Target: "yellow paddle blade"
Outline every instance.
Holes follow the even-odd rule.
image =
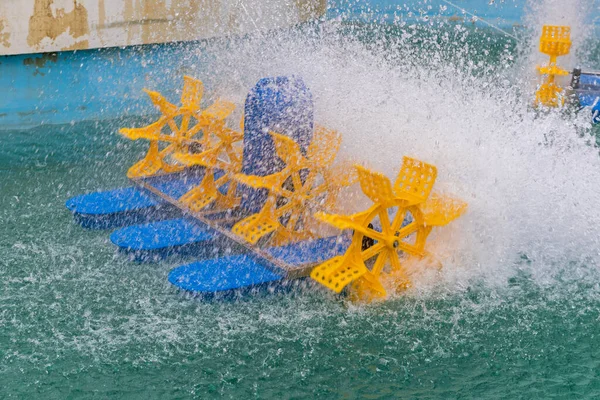
[[[131,179],[135,178],[146,177],[151,176],[159,172],[162,167],[162,162],[158,159],[150,159],[146,157],[130,167],[127,173],[127,177]]]
[[[571,45],[571,41],[570,34],[572,29],[568,26],[557,26],[545,25],[542,29],[542,35],[540,41],[540,52],[541,52],[550,56],[562,56],[569,53]]]
[[[222,121],[226,119],[235,109],[235,105],[234,103],[222,100],[218,100],[207,108],[197,117],[200,124],[205,125],[209,125],[218,121]]]
[[[121,128],[119,131],[120,134],[127,138],[131,140],[145,139],[150,140],[158,140],[162,129],[166,122],[166,118],[160,118],[159,120],[145,127],[137,128]]]
[[[423,202],[429,197],[437,176],[437,167],[409,157],[403,157],[403,163],[399,174],[395,182],[394,187],[395,194],[400,198],[408,200],[410,204],[417,204]]]
[[[315,218],[319,220],[337,228],[341,230],[350,229],[358,230],[362,232],[365,228],[364,223],[365,217],[370,213],[370,209],[366,211],[348,216],[336,214],[328,214],[323,212],[319,212],[315,213]]]
[[[426,202],[421,205],[421,209],[424,215],[425,226],[442,226],[446,225],[466,212],[468,206],[466,202],[447,196],[441,196],[433,194]]]
[[[191,111],[195,111],[199,109],[203,94],[204,90],[204,86],[202,81],[189,76],[184,76],[184,84],[181,97],[181,105]]]
[[[178,111],[178,107],[171,103],[166,100],[166,98],[159,93],[154,91],[146,90],[148,89],[142,89],[147,93],[150,98],[152,102],[159,110],[164,116],[169,117],[175,115]]]
[[[225,126],[221,126],[217,128],[219,129],[214,129],[214,134],[221,142],[226,143],[234,143],[243,140],[243,131],[235,131]]]
[[[192,189],[183,196],[181,197],[179,201],[186,206],[193,212],[199,212],[217,199],[218,194],[218,190],[215,183],[213,174],[207,174],[202,181],[200,185]]]
[[[314,164],[324,168],[329,167],[335,159],[340,147],[342,139],[341,135],[337,131],[325,128],[321,126],[316,125],[312,140],[307,150],[307,158]]]
[[[179,201],[189,209],[194,212],[199,212],[210,205],[214,204],[221,209],[230,209],[239,205],[240,198],[236,196],[236,182],[231,181],[231,175],[228,170],[220,178],[215,180],[215,168],[211,165],[206,165],[205,174],[201,183],[182,196]],[[223,187],[227,183],[229,185],[225,194],[218,189]],[[196,159],[192,165],[200,165],[207,162],[207,158],[203,158],[200,163],[195,163]],[[181,157],[179,158],[185,160],[185,158]]]
[[[279,225],[276,221],[272,221],[270,218],[266,217],[259,213],[260,214],[254,214],[240,221],[233,226],[232,232],[241,237],[251,244],[256,244],[260,239],[268,234],[273,232],[277,229]]]
[[[379,298],[384,298],[387,296],[387,292],[377,277],[369,271],[352,283],[352,292],[351,297],[361,301],[371,302],[369,301]]]
[[[569,71],[560,68],[554,65],[550,66],[538,66],[537,68],[540,74],[547,75],[569,76]]]
[[[284,171],[276,174],[266,176],[262,176],[239,174],[234,174],[234,179],[238,182],[253,188],[259,189],[262,188],[272,190],[278,193],[281,189],[282,179],[284,176]]]
[[[310,274],[311,278],[337,293],[341,292],[343,288],[353,281],[368,273],[368,270],[363,262],[353,262],[347,254],[342,256],[337,256],[315,267]]]
[[[563,89],[551,81],[550,83],[544,83],[541,85],[536,93],[536,103],[549,107],[556,107],[564,105]]]
[[[153,175],[158,172],[162,168],[163,164],[161,156],[159,151],[158,142],[151,140],[149,149],[146,156],[131,167],[130,167],[126,175],[130,178],[136,178],[145,177]]]
[[[285,135],[279,134],[274,132],[270,132],[273,139],[277,155],[286,165],[288,167],[294,168],[301,163],[304,157],[303,157],[300,146],[291,138]]]
[[[359,182],[363,193],[375,203],[380,203],[384,205],[388,205],[393,203],[395,199],[390,180],[383,174],[369,170],[359,165],[354,165],[357,172]]]
[[[187,166],[192,166],[197,165],[207,167],[212,167],[216,164],[221,148],[215,147],[206,150],[200,153],[195,154],[187,153],[176,153],[172,156],[175,160]]]

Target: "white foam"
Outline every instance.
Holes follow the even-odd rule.
[[[531,108],[533,94],[521,86],[512,63],[492,67],[474,62],[468,42],[441,44],[428,56],[431,61],[424,65],[413,35],[407,32],[394,42],[377,39],[369,50],[350,35],[340,35],[335,23],[325,24],[325,39],[277,35],[271,39],[242,41],[218,56],[218,70],[225,76],[235,77],[237,82],[224,85],[239,98],[262,76],[292,74],[302,76],[315,95],[318,121],[342,132],[344,137],[341,156],[364,163],[393,177],[397,173],[404,155],[409,155],[437,165],[439,172],[436,188],[456,194],[469,203],[469,213],[433,237],[446,261],[445,275],[449,282],[462,282],[474,277],[500,283],[513,273],[522,254],[533,260],[533,274],[543,278],[548,277],[548,268],[562,268],[567,261],[575,260],[595,263],[599,258],[600,219],[596,207],[600,194],[600,162],[597,149],[589,145],[589,138],[580,137],[589,133],[590,125],[586,115],[564,115],[557,111],[541,114]],[[520,70],[534,70],[535,62]],[[447,65],[448,54],[452,54],[453,65]]]

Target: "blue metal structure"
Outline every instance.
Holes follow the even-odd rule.
[[[151,82],[152,87],[160,87],[163,93],[173,96],[183,74],[196,75],[198,69],[209,65],[210,57],[206,54],[190,50],[198,46],[194,43],[171,43],[128,47],[26,55],[0,56],[0,85],[5,93],[0,98],[0,129],[19,128],[44,124],[61,124],[85,120],[106,120],[131,115],[148,115],[156,112],[141,90]]]
[[[571,86],[576,95],[579,107],[590,109],[592,120],[595,123],[600,123],[600,72],[583,72],[576,68],[573,73],[573,77]]]

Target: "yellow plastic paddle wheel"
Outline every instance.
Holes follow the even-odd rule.
[[[243,125],[240,132],[227,128],[223,122],[219,122],[205,134],[206,142],[205,150],[198,154],[186,153],[178,153],[173,156],[176,160],[187,166],[199,165],[205,168],[204,176],[201,184],[192,189],[178,200],[193,212],[198,212],[213,204],[220,209],[230,209],[239,206],[240,199],[237,195],[237,181],[233,179],[234,175],[241,172],[242,166],[242,148],[234,145],[243,140]],[[215,174],[222,174],[216,179]],[[224,194],[220,189],[226,189]]]
[[[435,166],[404,156],[402,167],[393,187],[389,179],[383,174],[371,171],[361,166],[355,166],[362,191],[373,201],[373,205],[366,211],[347,216],[341,215],[318,213],[316,217],[327,223],[340,229],[353,229],[352,242],[344,255],[335,257],[315,267],[311,274],[312,278],[337,293],[341,292],[347,285],[351,284],[353,297],[364,300],[385,297],[387,293],[381,278],[388,277],[398,289],[405,289],[411,285],[404,265],[411,258],[422,258],[428,255],[426,248],[426,241],[434,226],[444,226],[464,213],[467,205],[461,201],[448,197],[430,194],[437,176],[437,170]]]
[[[569,74],[566,70],[557,67],[557,57],[565,55],[569,53],[571,45],[570,32],[570,27],[566,26],[553,26],[545,25],[542,31],[542,35],[540,41],[540,52],[550,56],[550,60],[548,64],[537,68],[540,73],[545,76],[544,82],[541,84],[536,93],[536,103],[548,107],[556,107],[564,105],[563,89],[556,83],[556,76],[565,76]]]
[[[335,206],[337,196],[341,189],[354,183],[352,171],[343,165],[332,167],[341,143],[341,137],[338,132],[317,126],[305,154],[294,140],[284,135],[271,132],[278,157],[286,164],[280,172],[263,177],[238,174],[236,178],[239,182],[256,189],[268,189],[268,194],[265,204],[259,212],[240,221],[232,227],[233,232],[252,244],[256,244],[263,238],[269,236],[268,243],[273,246],[318,237],[317,227],[319,222],[314,219],[314,213],[318,210],[329,210]]]
[[[168,173],[180,171],[185,167],[174,160],[170,159],[170,155],[174,153],[185,153],[192,149],[196,151],[205,147],[208,140],[205,135],[199,139],[194,138],[198,133],[207,131],[223,122],[231,113],[235,107],[233,103],[219,100],[206,109],[202,110],[200,105],[204,89],[203,82],[185,75],[183,89],[181,97],[181,108],[169,102],[160,93],[143,89],[149,96],[152,102],[162,114],[157,121],[145,127],[137,128],[122,128],[119,133],[132,140],[146,139],[150,141],[149,149],[145,157],[130,168],[127,174],[128,178],[136,178],[152,176],[160,172]],[[165,147],[161,149],[161,143],[166,143]]]

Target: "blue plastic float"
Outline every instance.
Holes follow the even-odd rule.
[[[73,214],[76,221],[82,226],[89,229],[109,229],[133,224],[160,220],[181,214],[179,210],[148,191],[138,187],[126,187],[103,192],[96,192],[78,196],[70,199],[66,202],[66,206]],[[177,199],[200,182],[203,176],[203,170],[193,169],[179,173],[148,178],[147,183],[169,196]]]
[[[169,282],[187,291],[210,295],[225,294],[233,290],[245,290],[268,285],[280,284],[287,279],[307,276],[307,271],[300,269],[293,275],[284,270],[280,270],[268,260],[251,253],[242,254],[198,261],[175,268],[169,274]],[[268,249],[269,255],[282,263],[289,265],[313,265],[319,263],[343,253],[349,244],[349,240],[342,238],[333,237]]]

